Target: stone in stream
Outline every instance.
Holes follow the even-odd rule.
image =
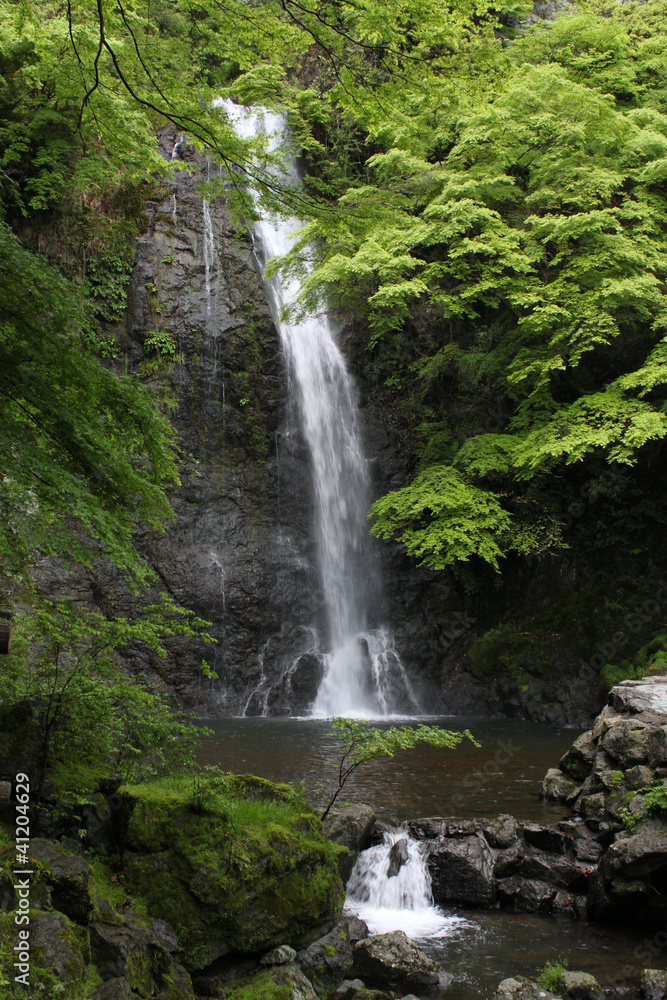
[[[550,913],[558,890],[552,885],[542,881],[523,878],[515,874],[511,878],[500,880],[497,884],[498,897],[501,903],[521,911],[534,913],[538,912]]]
[[[667,971],[663,970],[645,969],[641,971],[640,982],[640,995],[643,1000],[667,1000]]]
[[[493,873],[493,856],[482,834],[451,839],[442,839],[436,842],[427,855],[427,863],[432,883],[433,898],[437,904],[458,903],[480,906],[492,905],[495,897]]]
[[[547,800],[558,802],[566,802],[576,797],[581,788],[580,783],[565,775],[560,769],[552,768],[548,770],[542,784],[542,797]]]
[[[349,921],[343,920],[328,934],[316,941],[296,955],[296,963],[308,977],[319,992],[327,993],[345,978],[352,966],[353,956],[349,923],[353,924],[355,934],[364,932],[354,925],[362,925],[367,935],[368,931],[365,924],[357,918],[353,918]]]
[[[506,814],[501,814],[493,820],[482,824],[483,833],[487,841],[492,848],[502,849],[506,849],[516,842],[517,838],[517,824],[516,820],[513,816]]]
[[[409,859],[408,843],[406,838],[401,838],[393,844],[389,853],[389,864],[387,874],[388,878],[396,877],[403,865],[407,863]]]
[[[604,991],[599,983],[592,975],[583,972],[563,970],[558,980],[559,990],[565,1000],[603,1000]]]
[[[348,856],[343,858],[339,865],[340,876],[344,884],[347,883],[359,853],[370,846],[373,829],[376,822],[376,814],[370,806],[363,804],[351,804],[332,809],[323,823],[323,832],[326,837],[337,844],[348,848]]]
[[[390,995],[381,991],[369,990],[361,979],[355,979],[353,980],[345,980],[330,996],[330,1000],[393,1000]]]
[[[442,817],[428,817],[411,820],[407,822],[406,827],[409,834],[413,839],[420,840],[436,839],[444,833],[445,821]]]
[[[546,990],[535,983],[528,980],[523,977],[507,978],[500,983],[492,1000],[559,1000],[554,994]]]
[[[396,990],[401,988],[415,990],[426,990],[438,987],[444,978],[441,970],[402,930],[394,932],[371,936],[355,945],[353,955],[353,972],[366,983],[384,989]]]

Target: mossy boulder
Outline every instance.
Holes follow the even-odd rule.
[[[14,913],[0,913],[0,982],[4,978],[8,985],[8,992],[2,997],[30,997],[30,987],[39,991],[39,995],[52,996],[56,991],[63,1000],[78,1000],[86,996],[86,986],[89,976],[90,951],[87,931],[71,922],[64,914],[53,911],[48,912],[32,909],[30,913],[29,988],[15,982],[16,971],[13,966],[16,957],[12,949],[17,942],[17,928],[14,921]]]
[[[226,996],[226,1000],[319,1000],[310,982],[296,966],[290,964],[277,967],[269,971],[262,971],[252,977],[249,981],[238,987]]]
[[[127,888],[144,896],[150,914],[164,918],[176,929],[184,960],[190,968],[201,969],[229,951],[254,955],[286,942],[297,945],[316,937],[333,924],[343,906],[343,888],[338,874],[339,856],[346,851],[324,838],[320,822],[306,802],[289,787],[250,776],[229,775],[200,781],[191,779],[124,788],[120,831]]]
[[[172,954],[177,950],[177,941],[162,921],[140,918],[128,910],[118,922],[93,921],[90,926],[91,955],[102,980],[125,979],[135,995],[145,999],[156,995],[156,990],[168,1000],[193,1000],[194,995],[189,976],[182,967],[178,965]]]

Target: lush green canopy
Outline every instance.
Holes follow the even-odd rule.
[[[509,551],[534,552],[559,544],[566,467],[576,466],[591,490],[605,464],[633,465],[667,434],[666,347],[667,187],[667,19],[662,3],[600,6],[531,27],[507,49],[476,38],[475,68],[484,83],[466,88],[466,67],[451,80],[435,83],[405,132],[391,114],[385,128],[374,130],[386,140],[339,199],[340,214],[315,219],[305,229],[298,253],[315,259],[304,301],[311,308],[322,294],[346,317],[366,317],[372,329],[371,347],[413,422],[421,420],[422,454],[414,482],[374,504],[374,534],[401,539],[408,551],[436,570],[478,556],[495,566]]]
[[[344,317],[370,326],[376,371],[389,385],[420,443],[413,483],[375,504],[375,534],[398,538],[433,569],[479,557],[495,566],[510,551],[535,552],[563,543],[558,523],[565,493],[586,483],[595,495],[606,464],[639,464],[665,436],[665,181],[667,170],[666,18],[661,3],[592,4],[541,23],[520,22],[527,5],[492,8],[469,1],[311,0],[137,0],[77,0],[66,7],[37,1],[0,4],[0,188],[5,219],[16,229],[64,209],[86,234],[93,260],[58,259],[74,290],[3,231],[1,248],[6,286],[1,368],[5,409],[2,555],[4,568],[19,569],[41,550],[90,559],[90,541],[122,567],[138,569],[131,542],[134,508],[156,528],[170,515],[162,488],[177,477],[169,429],[142,386],[104,370],[92,353],[106,343],[105,323],[118,317],[146,182],[173,169],[158,153],[157,133],[167,121],[228,167],[227,180],[247,170],[269,203],[295,201],[310,220],[287,266],[307,273],[304,305],[311,308],[323,295]],[[310,169],[307,195],[281,188],[275,172],[263,170],[262,142],[242,143],[213,97],[220,94],[286,108]],[[225,194],[248,211],[244,185],[237,181]],[[30,289],[34,310],[17,294],[22,282]]]

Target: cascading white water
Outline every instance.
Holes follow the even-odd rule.
[[[383,715],[395,710],[394,699],[399,693],[403,708],[419,709],[387,629],[368,630],[368,611],[377,595],[377,580],[368,546],[367,512],[370,505],[369,477],[358,424],[356,392],[327,314],[313,315],[298,323],[281,319],[282,308],[296,299],[300,290],[297,281],[284,281],[278,275],[266,283],[298,401],[302,428],[311,456],[317,519],[318,559],[328,623],[329,650],[326,671],[313,708],[314,715]],[[222,102],[239,135],[245,138],[265,134],[273,151],[286,139],[286,121],[281,115],[261,109],[246,109],[226,100]],[[252,226],[255,249],[261,264],[290,250],[292,236],[303,224],[297,219],[261,219]],[[295,164],[286,160],[286,173],[296,185],[299,180]]]
[[[346,910],[357,915],[366,922],[371,933],[378,934],[401,929],[409,936],[415,938],[434,938],[446,936],[456,928],[468,924],[463,918],[446,915],[433,904],[430,875],[419,843],[410,837],[404,829],[385,832],[383,843],[361,852],[347,886]],[[392,849],[402,839],[407,850],[407,858],[395,875],[389,875]]]

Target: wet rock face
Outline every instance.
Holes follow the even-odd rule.
[[[215,651],[184,643],[160,672],[188,704],[210,713],[284,714],[304,709],[312,700],[312,689],[299,678],[294,690],[282,679],[297,656],[312,649],[315,640],[311,627],[317,620],[317,588],[309,527],[311,502],[307,459],[289,403],[285,371],[278,335],[257,273],[250,238],[244,227],[235,229],[221,199],[211,201],[207,211],[197,187],[203,177],[216,175],[190,147],[182,143],[176,151],[195,172],[179,171],[162,202],[151,205],[151,228],[139,245],[133,280],[129,335],[131,355],[139,370],[150,368],[155,356],[145,347],[154,324],[168,331],[176,345],[176,361],[167,382],[179,401],[174,418],[186,455],[182,486],[174,497],[175,523],[161,540],[148,543],[147,552],[159,575],[180,602],[214,624]],[[205,657],[219,678],[202,686],[198,668]],[[164,154],[169,156],[175,137],[167,131],[163,137]]]
[[[311,529],[312,507],[308,459],[291,404],[280,342],[256,268],[250,238],[245,227],[233,225],[223,198],[213,199],[206,212],[199,186],[209,170],[213,180],[218,172],[167,127],[160,138],[163,155],[189,167],[162,181],[158,200],[147,202],[148,231],[138,239],[123,344],[123,366],[156,386],[164,394],[179,437],[181,484],[171,497],[176,520],[161,537],[145,533],[138,544],[157,573],[158,587],[211,623],[216,645],[174,639],[164,660],[137,649],[126,652],[127,665],[172,688],[181,704],[205,715],[303,712],[313,701],[322,671],[314,625],[321,629],[321,604]],[[93,580],[70,576],[59,566],[46,560],[39,570],[40,587],[48,594],[66,593],[110,613],[128,613],[136,609],[136,596],[129,594],[113,571],[101,569]],[[200,667],[205,659],[219,679],[203,680]],[[159,343],[171,344],[172,354],[159,352]]]
[[[124,654],[128,667],[173,691],[181,705],[204,716],[303,714],[313,703],[325,669],[326,632],[313,529],[314,512],[308,451],[301,435],[278,334],[257,269],[247,227],[234,224],[221,195],[206,205],[199,185],[209,176],[214,182],[225,178],[168,126],[160,137],[163,156],[187,168],[162,181],[157,200],[146,202],[147,232],[138,239],[119,365],[156,386],[164,396],[179,439],[181,484],[170,496],[176,519],[162,536],[144,533],[137,543],[158,576],[157,590],[167,590],[178,602],[212,624],[215,646],[192,640],[171,640],[165,660],[132,648]],[[36,573],[41,590],[52,597],[64,593],[110,614],[133,613],[137,600],[111,568],[99,568],[93,580],[86,574],[70,575],[59,565],[46,559]],[[421,662],[416,636],[428,632],[429,624],[419,612],[418,592],[412,587],[410,603],[390,612],[375,607],[372,627],[414,611],[418,617],[404,633],[401,653],[416,651],[415,667]],[[391,576],[391,586],[403,592],[412,565],[406,559]],[[397,446],[385,435],[382,444],[369,432],[365,442],[370,455],[377,445],[391,457]],[[204,680],[200,667],[204,659],[218,678]],[[376,414],[370,422],[377,428],[382,423]]]

